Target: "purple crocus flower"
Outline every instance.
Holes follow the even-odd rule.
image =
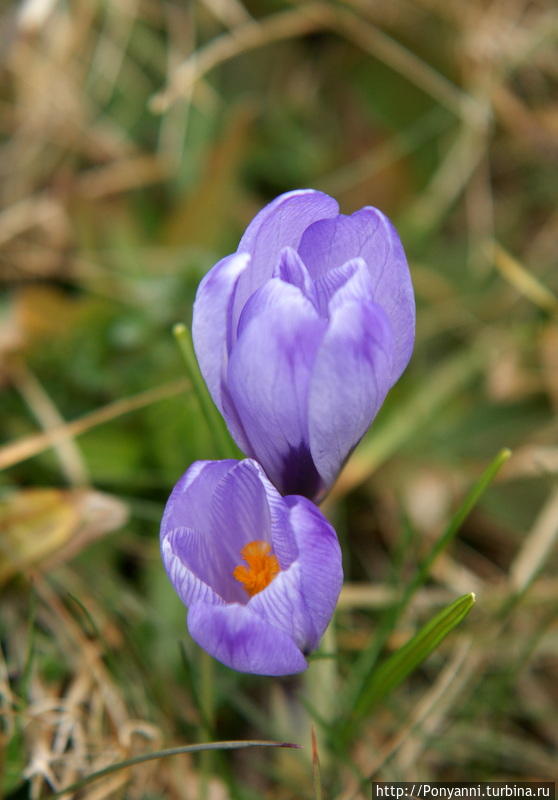
[[[254,460],[196,461],[177,483],[167,503],[161,526],[161,546],[163,562],[177,593],[188,608],[188,628],[194,640],[210,654],[228,666],[239,671],[270,675],[298,673],[307,667],[305,656],[316,647],[332,615],[342,583],[341,553],[335,532],[316,506],[303,496],[281,497]]]
[[[397,233],[383,212],[368,206],[349,216],[339,214],[336,200],[314,190],[299,190],[280,195],[254,218],[241,239],[237,252],[216,264],[200,284],[194,308],[193,337],[200,368],[214,400],[224,416],[235,441],[245,453],[257,459],[281,494],[301,494],[318,501],[334,482],[345,459],[369,427],[392,385],[398,380],[410,358],[414,340],[415,309],[413,291],[406,259]]]

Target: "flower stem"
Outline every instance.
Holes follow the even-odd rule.
[[[199,369],[193,346],[191,332],[187,326],[182,323],[176,323],[173,328],[173,333],[183,356],[192,386],[205,419],[218,457],[223,459],[243,457],[232,440],[221,415],[213,402]]]
[[[202,713],[201,734],[201,740],[211,739],[213,734],[215,710],[214,695],[214,679],[215,667],[213,658],[204,651],[200,650],[199,666],[200,670],[200,705]],[[210,787],[209,783],[214,763],[213,752],[206,751],[201,754],[200,772],[198,788],[198,800],[208,800]]]
[[[200,650],[200,696],[203,719],[202,727],[209,738],[213,734],[215,710],[214,705],[214,680],[215,666],[213,658],[203,650]]]

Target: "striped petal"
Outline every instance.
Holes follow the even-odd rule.
[[[312,458],[325,485],[331,486],[347,457],[366,431],[379,409],[391,385],[392,376],[393,338],[389,322],[381,307],[368,301],[353,300],[338,305],[333,310],[328,328],[318,353],[311,380],[309,399],[309,435]]]

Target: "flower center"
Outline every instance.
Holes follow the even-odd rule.
[[[278,559],[271,551],[270,543],[260,540],[255,540],[245,545],[241,551],[241,555],[248,566],[240,565],[233,570],[233,577],[242,584],[247,593],[251,597],[266,588],[280,571]]]

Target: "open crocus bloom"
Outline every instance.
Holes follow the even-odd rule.
[[[388,219],[376,208],[366,207],[349,216],[339,214],[336,200],[320,192],[302,189],[279,196],[253,219],[241,240],[237,252],[216,264],[200,284],[194,308],[193,339],[200,367],[213,398],[240,448],[259,462],[281,494],[298,493],[318,501],[335,480],[345,459],[369,427],[392,385],[397,381],[409,361],[414,341],[415,308],[413,291],[406,259],[398,235]]]
[[[282,675],[300,672],[307,667],[305,656],[316,647],[333,613],[342,583],[341,553],[335,531],[318,509],[306,498],[297,496],[281,497],[255,461],[196,461],[177,483],[167,503],[161,526],[161,546],[163,562],[177,593],[188,609],[188,628],[194,640],[210,654],[228,666],[239,671],[268,675]]]

